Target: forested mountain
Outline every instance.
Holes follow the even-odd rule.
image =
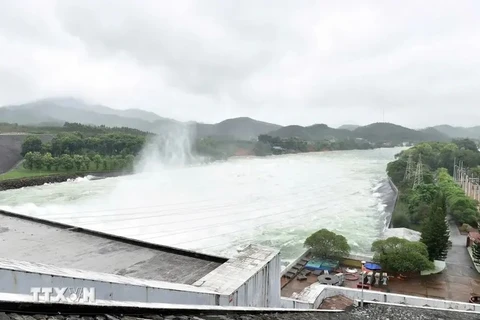
[[[467,138],[480,139],[480,126],[470,127],[456,127],[448,125],[439,125],[437,126],[431,127],[445,134],[450,137],[455,138]]]
[[[337,128],[338,129],[343,129],[352,131],[361,126],[357,125],[349,124],[344,124],[346,125],[343,125]]]
[[[9,123],[16,123],[20,125],[55,125],[62,126],[65,122],[85,124],[99,126],[103,125],[109,127],[127,127],[159,134],[170,132],[179,132],[187,127],[191,128],[198,138],[209,136],[243,140],[255,139],[259,135],[280,128],[281,126],[252,119],[245,117],[225,120],[216,124],[208,124],[192,122],[185,123],[162,117],[154,113],[138,109],[117,110],[101,105],[92,105],[77,99],[69,98],[53,98],[20,105],[0,107],[0,122]]]
[[[270,136],[284,138],[296,137],[303,140],[312,141],[317,141],[327,139],[343,139],[351,137],[354,137],[354,134],[349,130],[331,128],[325,124],[315,124],[315,125],[304,127],[296,125],[286,126],[274,131],[268,133]]]
[[[256,120],[246,117],[242,117],[238,118],[228,119],[216,124],[191,123],[198,137],[212,137],[222,139],[229,139],[248,140],[257,139],[258,136],[282,127],[279,125],[273,124]]]
[[[298,126],[288,126],[269,133],[270,136],[277,136],[281,138],[297,137],[304,140],[316,141],[328,139],[352,139],[359,138],[367,140],[373,143],[389,143],[395,145],[405,142],[436,141],[449,141],[449,137],[433,129],[426,131],[418,131],[390,123],[374,123],[369,125],[356,128],[352,130],[331,128],[324,124],[319,124],[306,127]]]
[[[20,125],[60,127],[66,122],[111,127],[126,127],[152,133],[161,134],[183,132],[187,129],[196,138],[212,137],[218,140],[250,140],[255,139],[262,134],[267,134],[274,137],[287,138],[297,137],[306,141],[335,140],[362,138],[374,143],[388,143],[398,144],[404,142],[435,141],[446,141],[452,138],[466,137],[480,139],[480,126],[470,128],[454,127],[446,125],[432,127],[421,130],[415,130],[389,123],[376,123],[365,126],[343,125],[336,129],[323,124],[317,124],[309,126],[290,125],[285,127],[244,117],[230,119],[214,124],[191,122],[182,122],[172,119],[162,117],[154,113],[138,109],[117,110],[103,105],[89,104],[81,100],[72,98],[52,98],[19,105],[0,107],[0,122],[7,123],[16,123]]]
[[[363,138],[372,142],[390,142],[393,144],[399,144],[403,142],[439,141],[448,141],[452,139],[440,132],[433,129],[428,131],[418,131],[394,124],[390,123],[374,123],[369,125],[357,128],[352,132],[359,137]]]

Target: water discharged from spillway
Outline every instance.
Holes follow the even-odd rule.
[[[386,165],[400,149],[386,149],[314,153],[278,156],[262,158],[238,158],[223,162],[200,164],[188,151],[188,135],[184,135],[182,139],[166,142],[171,144],[166,151],[153,146],[147,148],[136,175],[100,180],[79,179],[69,182],[0,192],[0,208],[8,210],[152,242],[227,256],[234,255],[237,249],[249,243],[255,243],[280,248],[285,262],[295,258],[303,251],[303,241],[311,233],[323,227],[346,236],[355,254],[367,253],[372,242],[382,234],[388,214],[387,205],[393,198],[393,193],[387,184],[385,171]]]

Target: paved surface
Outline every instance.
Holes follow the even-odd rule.
[[[345,310],[350,307],[354,304],[354,301],[348,298],[341,295],[336,295],[338,296],[335,296],[324,299],[319,308],[319,309],[334,310]]]
[[[446,261],[446,270],[439,274],[424,276],[413,277],[402,280],[395,278],[390,280],[387,287],[383,286],[371,288],[373,290],[424,297],[457,301],[462,302],[468,302],[472,294],[480,295],[480,275],[476,270],[466,248],[466,236],[461,234],[453,221],[449,221],[450,227],[452,247],[449,251]],[[289,297],[295,292],[300,293],[304,288],[317,281],[317,276],[308,276],[306,280],[302,281],[295,279],[282,288],[282,296]],[[356,288],[357,281],[345,281],[345,287]],[[284,278],[281,283],[284,284]]]
[[[461,234],[458,228],[453,220],[448,216],[449,221],[450,235],[450,240],[452,243],[452,248],[449,250],[447,259],[446,260],[447,266],[462,269],[462,274],[469,276],[474,276],[478,275],[474,267],[470,256],[468,253],[466,246],[466,240],[467,236]]]
[[[308,320],[312,319],[325,320],[426,320],[478,320],[480,315],[466,312],[444,311],[414,308],[376,305],[371,305],[361,309],[353,309],[343,312],[285,312],[279,313],[266,311],[253,313],[240,313],[224,311],[212,311],[207,313],[199,311],[195,312],[185,310],[182,314],[182,310],[166,310],[155,312],[155,310],[150,310],[145,312],[138,311],[134,314],[116,313],[107,311],[103,313],[100,309],[95,312],[62,314],[35,312],[37,313],[27,313],[27,311],[21,311],[17,314],[10,311],[0,312],[0,320],[7,320],[106,320],[172,320],[176,319],[189,320],[272,320],[276,319],[285,320]]]
[[[162,250],[160,246],[148,247],[81,232],[74,231],[24,219],[3,215],[0,210],[0,258],[20,260],[54,265],[58,267],[71,268],[133,277],[152,280],[156,280],[187,284],[192,284],[221,265],[218,259],[209,259],[207,255],[200,258],[186,254],[180,250],[174,251]]]

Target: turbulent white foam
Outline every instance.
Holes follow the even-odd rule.
[[[229,256],[235,253],[237,249],[251,242],[281,248],[283,260],[295,259],[303,250],[303,241],[311,233],[321,228],[326,228],[347,236],[355,254],[368,251],[372,242],[383,233],[385,211],[381,192],[371,186],[385,178],[385,165],[398,153],[398,149],[389,149],[302,154],[262,158],[239,158],[207,165],[198,165],[204,160],[194,156],[190,151],[190,133],[184,128],[178,128],[177,134],[164,141],[152,141],[144,151],[142,160],[137,167],[138,174],[122,177],[88,181],[89,179],[1,192],[0,201],[3,209],[153,242]],[[163,143],[167,148],[157,147]]]
[[[84,177],[79,177],[72,179],[67,179],[67,182],[84,182],[92,180],[94,178],[96,178],[92,175],[88,175]],[[52,183],[47,183],[44,185],[50,184]]]

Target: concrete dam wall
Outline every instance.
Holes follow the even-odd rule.
[[[15,133],[6,133],[4,134],[0,134],[0,174],[8,171],[14,167],[18,162],[22,160],[21,151],[22,143],[29,134]],[[48,142],[53,139],[54,135],[48,134],[42,134],[38,135],[43,142]]]

